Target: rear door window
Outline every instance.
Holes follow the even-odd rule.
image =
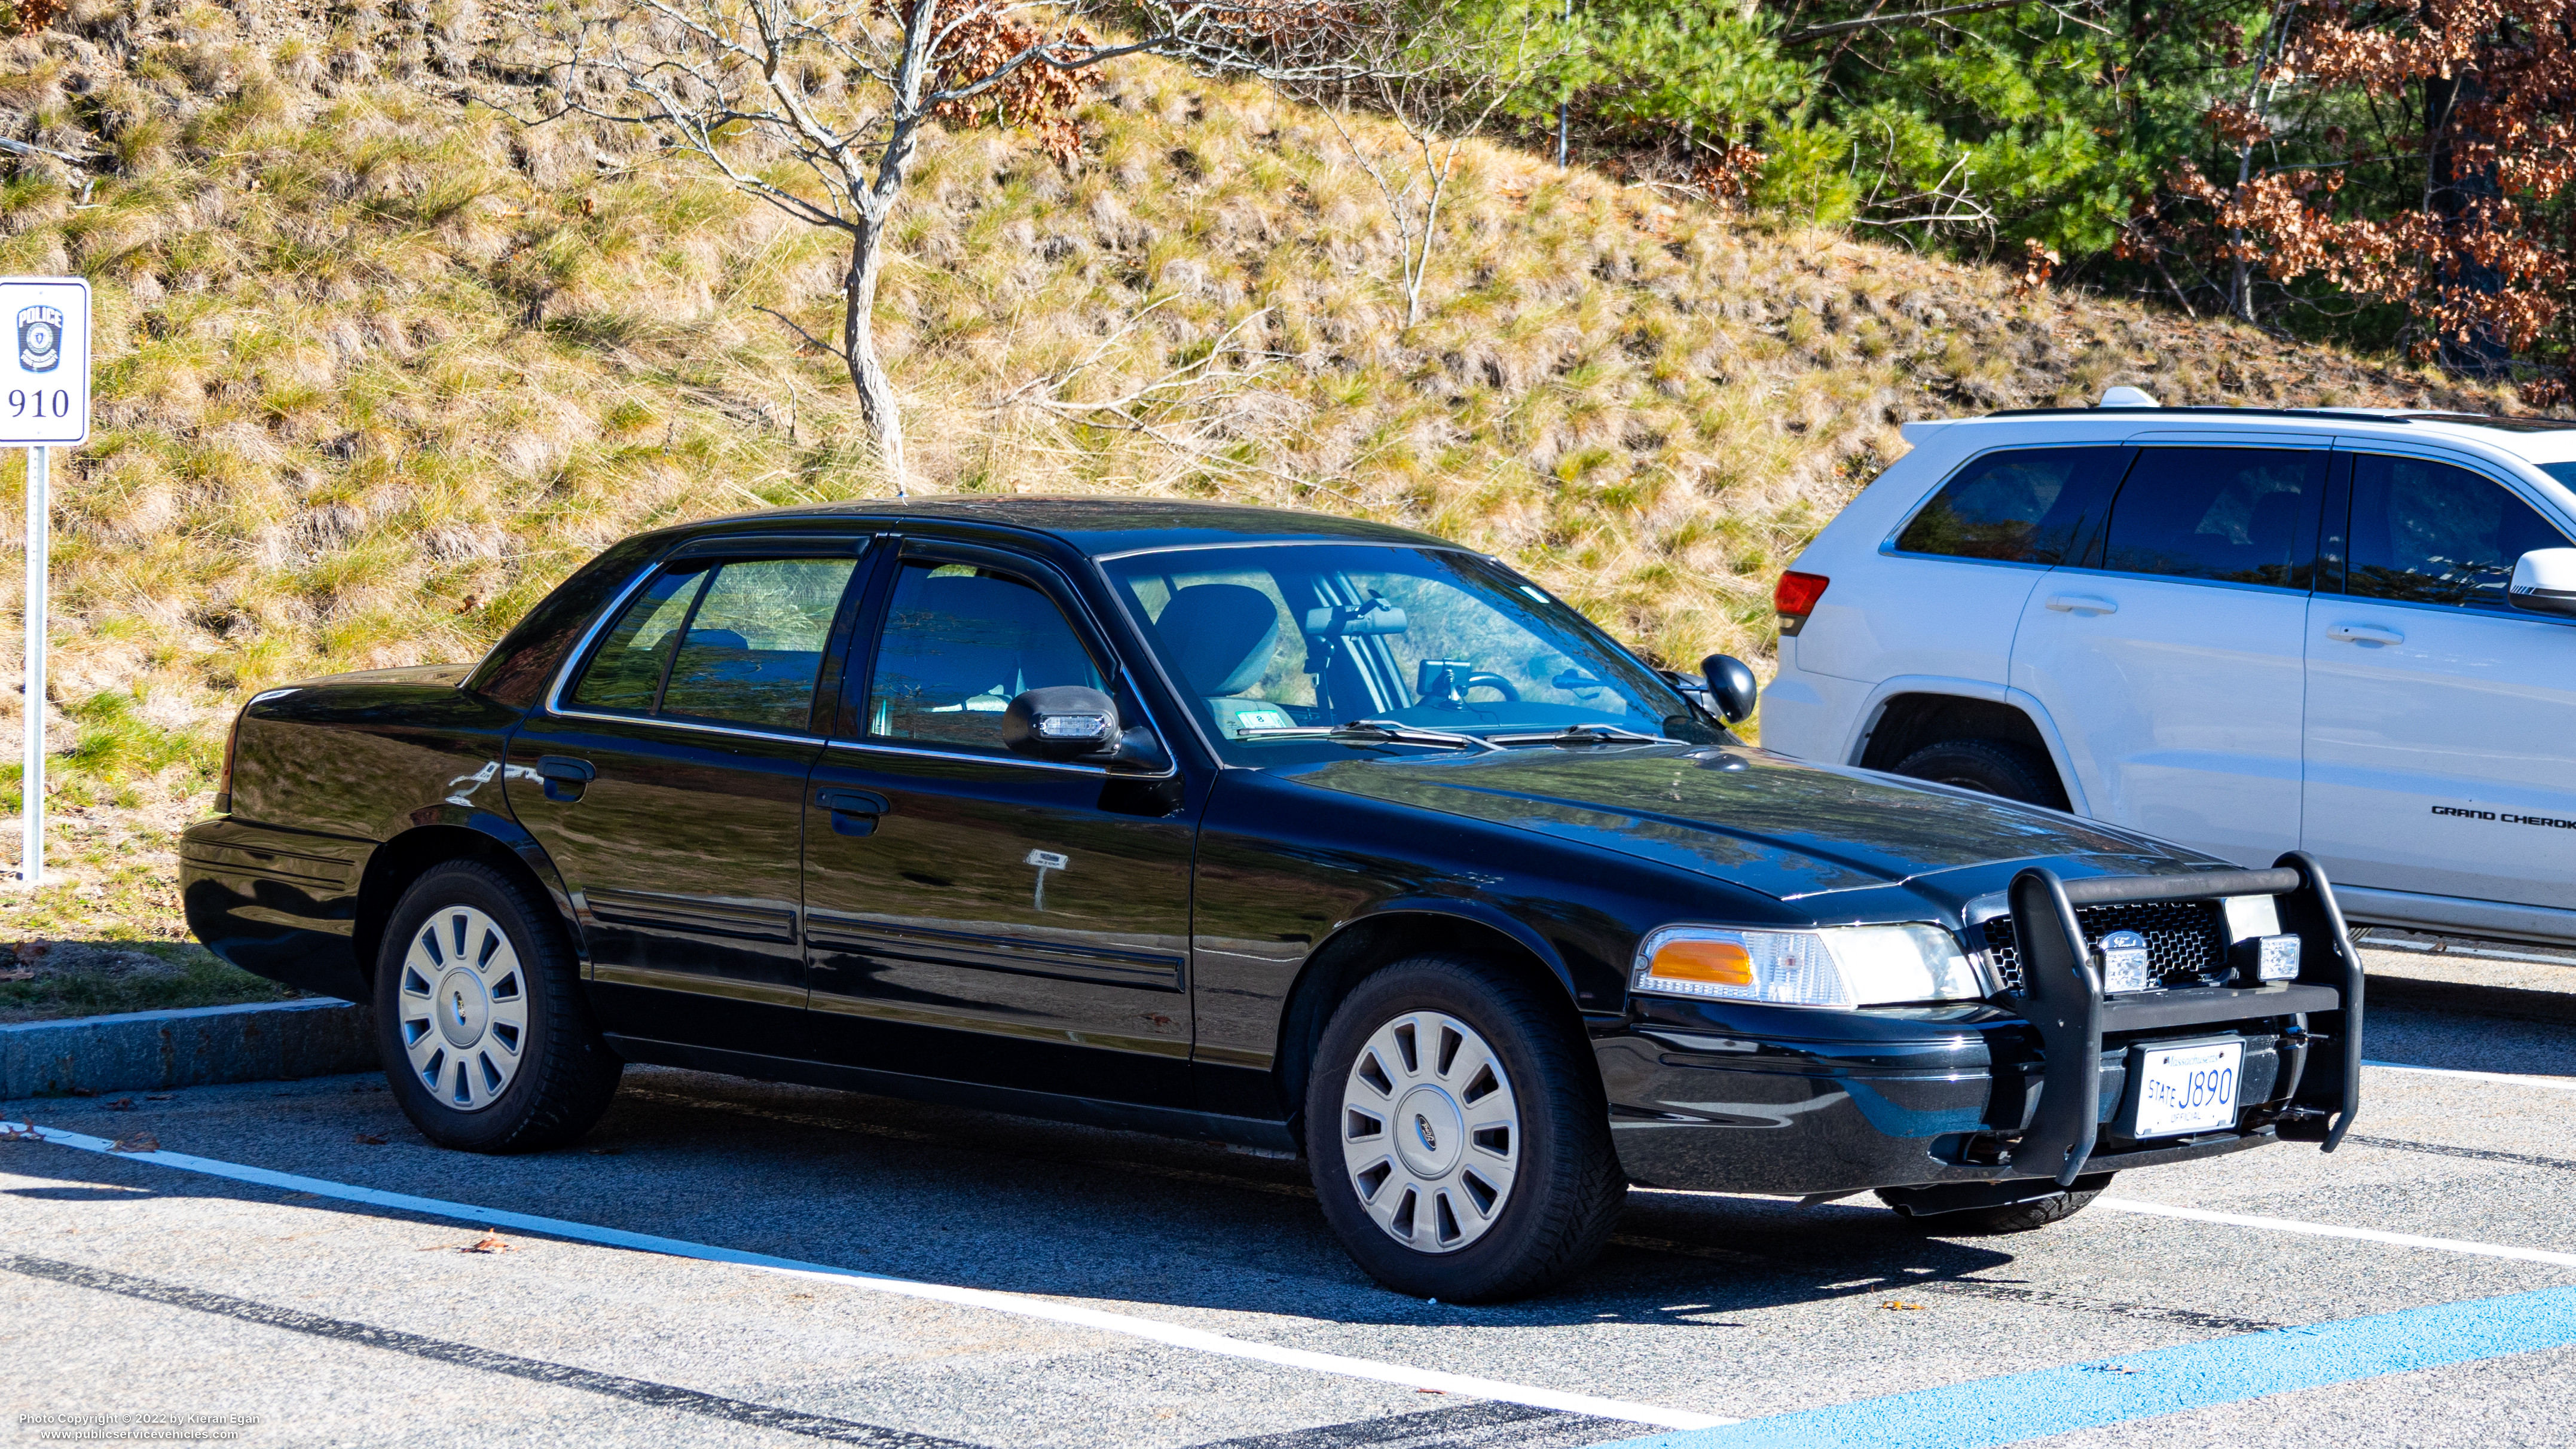
[[[2510,608],[2505,594],[2518,558],[2527,551],[2570,546],[2567,538],[2520,498],[2495,481],[2458,467],[2407,457],[2358,453],[2354,459],[2348,593],[2364,598],[2501,610]]]
[[[661,573],[624,609],[568,696],[568,703],[590,709],[792,732],[808,730],[827,642],[857,562],[850,558],[792,558],[681,565]]]
[[[2122,446],[2006,450],[1981,456],[1963,467],[1905,527],[1894,545],[1900,552],[2053,566],[2071,562],[2101,518],[2102,505],[2129,451]]]
[[[2325,450],[2177,447],[2142,448],[2111,509],[2101,566],[2116,572],[2304,589],[2310,585],[2327,454]]]

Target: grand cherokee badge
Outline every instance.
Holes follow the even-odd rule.
[[[62,312],[50,306],[32,305],[18,311],[16,327],[20,366],[26,371],[34,373],[50,372],[60,364],[61,356]]]

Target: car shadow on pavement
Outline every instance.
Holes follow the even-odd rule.
[[[1726,1313],[1895,1292],[1985,1272],[2015,1260],[1997,1247],[1927,1237],[1874,1204],[1803,1207],[1772,1199],[1638,1192],[1602,1259],[1559,1289],[1528,1301],[1469,1308],[1397,1296],[1365,1278],[1331,1237],[1314,1205],[1304,1163],[1196,1144],[883,1099],[676,1073],[636,1073],[603,1124],[577,1147],[511,1158],[442,1151],[424,1142],[364,1079],[326,1079],[278,1092],[207,1088],[143,1113],[106,1114],[98,1103],[63,1101],[33,1112],[46,1125],[115,1137],[148,1126],[167,1149],[362,1186],[937,1283],[1123,1305],[1282,1315],[1366,1325],[1474,1323],[1491,1327],[1647,1322],[1723,1328]],[[242,1184],[135,1161],[36,1144],[0,1145],[0,1170],[43,1180],[13,1194],[72,1203],[151,1196],[280,1203],[319,1212],[450,1224],[451,1220]]]

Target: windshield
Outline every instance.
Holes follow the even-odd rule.
[[[1154,551],[1103,560],[1104,569],[1229,763],[1260,766],[1345,753],[1356,747],[1417,750],[1438,740],[1322,740],[1317,731],[1361,721],[1473,736],[1546,735],[1577,729],[1721,743],[1730,739],[1669,684],[1574,611],[1510,571],[1461,552],[1380,545],[1251,545],[1238,548]]]

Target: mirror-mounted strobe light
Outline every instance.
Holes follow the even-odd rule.
[[[1097,714],[1058,714],[1044,716],[1035,721],[1035,734],[1044,739],[1055,741],[1093,741],[1103,738],[1107,732],[1108,722],[1105,716]]]
[[[2105,994],[2149,990],[2151,983],[2148,944],[2144,936],[2134,930],[2118,930],[2101,937],[2098,951]]]

